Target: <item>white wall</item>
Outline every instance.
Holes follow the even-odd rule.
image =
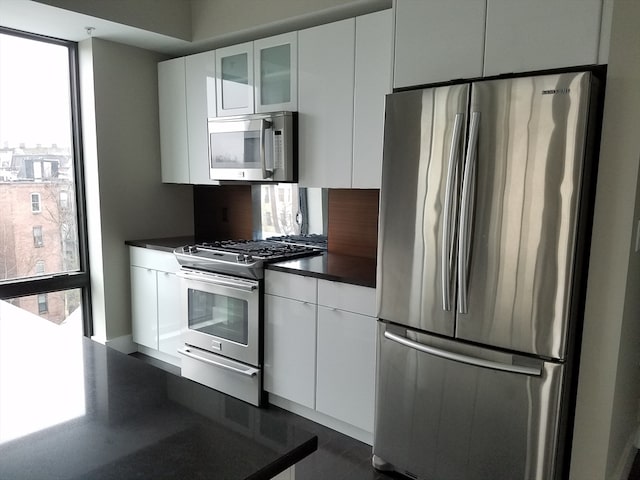
[[[153,32],[185,40],[191,40],[191,12],[189,0],[140,0],[126,1],[118,0],[114,1],[94,0],[34,0],[37,2],[134,27]]]
[[[127,335],[131,333],[128,250],[124,243],[128,239],[153,238],[193,234],[193,207],[192,186],[161,184],[160,165],[157,82],[157,62],[166,57],[146,50],[97,39],[80,42],[82,111],[87,188],[87,211],[95,336],[103,341]]]
[[[638,187],[640,156],[640,36],[637,23],[640,18],[640,2],[633,0],[615,0],[613,12],[603,127],[588,285],[571,468],[571,480],[625,480],[635,451],[633,444],[638,426],[638,401],[640,397],[640,255],[635,252],[635,223],[640,217],[640,203]]]

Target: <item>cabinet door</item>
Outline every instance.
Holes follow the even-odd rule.
[[[486,0],[396,0],[395,60],[394,67],[394,88],[433,83],[463,78],[473,78],[482,76],[483,65],[485,23]]]
[[[291,32],[285,34],[254,41],[255,98],[255,112],[292,111],[297,111],[297,69],[297,32]]]
[[[318,306],[317,375],[316,409],[320,412],[331,416],[369,432],[373,432],[375,393],[376,353],[376,318]]]
[[[504,73],[538,70],[592,64],[597,63],[601,20],[602,0],[539,0],[532,2],[525,0],[488,0],[487,11],[487,30],[484,75],[489,76]]]
[[[253,54],[253,42],[248,42],[243,44],[235,45],[216,50],[216,69],[217,116],[223,116],[254,113],[254,87]]]
[[[158,349],[158,323],[157,284],[156,271],[151,269],[134,266],[130,266],[131,292],[132,320],[132,336],[135,343],[154,349]]]
[[[311,303],[303,302],[265,294],[265,323],[264,386],[265,390],[281,397],[312,409],[315,407],[316,332],[316,305]]]
[[[186,98],[187,112],[189,165],[190,183],[195,184],[218,184],[210,179],[208,152],[208,142],[207,123],[208,117],[216,117],[215,53],[211,51],[186,57]]]
[[[356,18],[355,77],[354,104],[353,153],[353,167],[352,188],[380,188],[381,183],[383,146],[385,94],[391,93],[392,87],[392,13],[390,9]]]
[[[183,310],[181,300],[181,290],[180,279],[174,274],[166,272],[157,272],[158,323],[158,349],[163,352],[178,358],[177,350],[181,345],[181,320]]]
[[[159,120],[160,126],[161,166],[161,177],[163,183],[189,183],[189,158],[187,128],[186,87],[185,80],[185,58],[183,57],[158,63]]]
[[[299,87],[299,185],[306,187],[350,188],[353,146],[353,101],[354,77],[355,18],[344,20],[303,30],[298,33],[299,59],[298,63]]]

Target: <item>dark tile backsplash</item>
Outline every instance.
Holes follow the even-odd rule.
[[[333,253],[376,259],[379,189],[328,189],[328,250]],[[194,186],[194,219],[196,239],[200,241],[234,239],[253,239],[253,231],[252,190],[250,185]]]
[[[253,233],[253,218],[251,192],[251,185],[242,185],[236,186],[226,185],[224,186],[194,186],[194,233],[197,241],[252,239]]]
[[[375,259],[377,250],[378,218],[379,189],[330,189],[329,194],[329,208],[328,251],[335,253]]]

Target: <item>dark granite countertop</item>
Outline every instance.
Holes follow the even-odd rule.
[[[320,255],[267,264],[266,269],[307,276],[310,276],[327,280],[334,281],[375,288],[376,284],[376,260],[367,258],[343,255],[327,252]]]
[[[0,460],[0,476],[3,480],[20,479],[121,479],[125,478],[218,479],[269,479],[317,450],[317,437],[299,428],[277,408],[257,408],[186,379],[164,371],[78,335],[62,337],[58,326],[46,327],[42,333],[24,328],[25,321],[11,320],[12,315],[0,315]]]
[[[272,270],[319,278],[334,281],[375,288],[376,284],[376,260],[362,257],[357,257],[326,252],[320,255],[267,264],[266,268]],[[194,243],[194,236],[138,240],[126,240],[126,245],[171,252],[177,247]]]

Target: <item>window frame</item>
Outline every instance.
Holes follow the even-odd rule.
[[[45,294],[51,292],[74,289],[80,289],[82,302],[83,327],[84,335],[88,337],[93,336],[93,326],[91,297],[86,208],[84,162],[82,147],[82,137],[80,103],[79,72],[79,58],[77,42],[54,38],[0,26],[0,33],[62,46],[68,48],[69,64],[70,97],[72,145],[74,168],[74,178],[78,236],[79,262],[79,270],[75,272],[64,272],[42,277],[0,281],[0,300],[9,300],[13,298],[34,295]]]
[[[37,214],[42,213],[42,205],[41,201],[42,201],[40,193],[36,192],[31,192],[30,195],[31,211],[33,214]],[[34,202],[34,198],[37,198],[37,205],[37,209],[34,209],[36,202]]]
[[[36,248],[40,248],[44,246],[44,238],[43,227],[40,225],[36,225],[32,227],[34,246]]]

